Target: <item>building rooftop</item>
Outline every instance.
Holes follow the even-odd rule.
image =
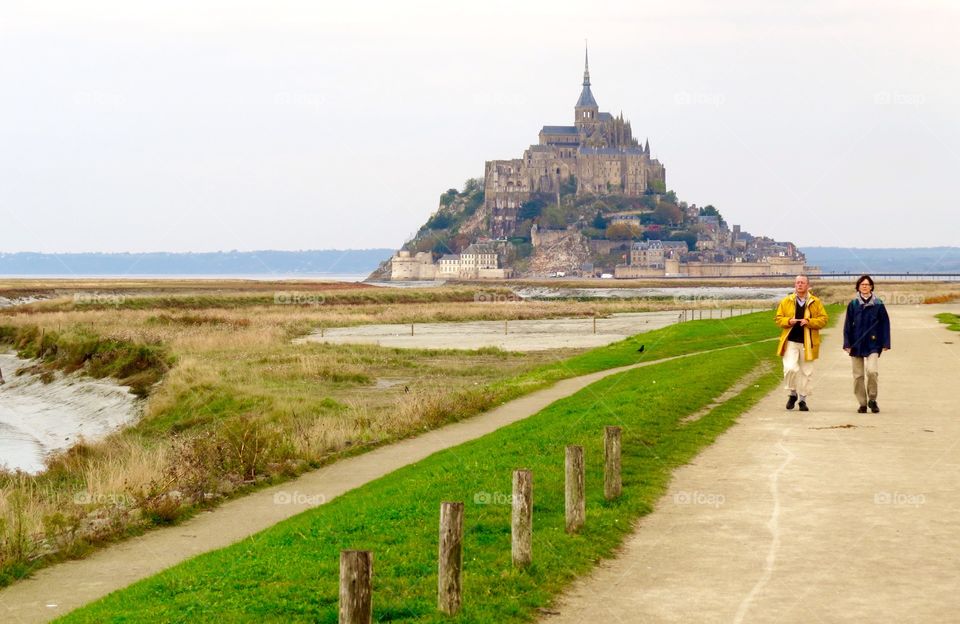
[[[645,153],[643,149],[636,147],[619,148],[603,147],[588,147],[582,146],[578,149],[578,153],[586,155],[595,155],[599,154],[604,155],[644,155]]]
[[[545,134],[560,135],[575,135],[579,134],[579,130],[574,126],[543,126],[541,133]]]

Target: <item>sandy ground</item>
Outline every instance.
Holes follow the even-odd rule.
[[[0,621],[22,624],[49,621],[89,602],[196,555],[235,543],[281,521],[439,451],[479,437],[538,412],[554,401],[574,393],[608,375],[677,358],[671,357],[560,381],[552,387],[522,397],[476,417],[355,457],[346,459],[283,484],[262,490],[226,503],[176,526],[158,529],[96,552],[86,559],[67,562],[39,570],[35,575],[0,591]]]
[[[0,370],[7,383],[0,385],[0,463],[8,468],[34,473],[42,470],[44,457],[52,451],[66,449],[81,439],[93,440],[112,432],[137,416],[136,398],[127,388],[114,383],[75,376],[62,376],[47,385],[30,375],[16,376],[14,371],[31,363],[10,354],[0,354]]]
[[[669,490],[653,513],[641,521],[617,558],[602,564],[593,574],[578,581],[541,622],[551,624],[590,622],[799,622],[956,622],[960,608],[960,477],[958,404],[953,391],[960,366],[960,334],[946,330],[932,315],[958,306],[892,306],[893,350],[880,358],[880,414],[856,414],[849,359],[842,351],[838,329],[827,332],[817,371],[817,390],[810,399],[811,413],[786,412],[784,391],[773,392],[690,464],[676,471]]]
[[[643,313],[620,313],[596,320],[596,333],[593,318],[574,318],[446,323],[419,323],[414,325],[411,336],[411,324],[380,324],[328,329],[297,339],[297,342],[311,341],[338,344],[355,343],[376,344],[389,347],[443,349],[476,349],[484,347],[497,347],[505,350],[522,352],[566,348],[592,348],[619,341],[636,334],[661,328],[680,321],[680,313],[675,311]],[[735,314],[746,314],[751,310],[736,310]],[[712,313],[719,318],[720,311],[716,309]],[[723,310],[724,315],[730,315],[730,310]]]

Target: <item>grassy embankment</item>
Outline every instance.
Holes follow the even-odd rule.
[[[528,622],[577,576],[586,572],[600,559],[611,555],[639,517],[650,512],[664,491],[674,467],[687,462],[735,421],[738,415],[777,385],[780,374],[776,366],[738,395],[692,423],[680,419],[703,408],[761,362],[776,364],[771,343],[759,343],[675,360],[611,376],[525,420],[471,442],[437,454],[282,523],[229,548],[204,555],[145,580],[65,617],[64,622],[217,621],[337,622],[339,550],[348,548],[374,551],[374,620],[402,622]],[[443,617],[436,609],[437,516],[441,500],[465,501],[464,574],[464,608],[457,617]],[[764,314],[724,321],[695,322],[643,337],[661,355],[737,344],[742,337],[770,337],[770,318]],[[510,505],[511,472],[519,467],[534,471],[534,564],[524,571],[512,568],[510,558]],[[583,444],[586,458],[587,524],[579,535],[564,533],[563,456],[567,444]],[[610,503],[602,499],[602,428],[612,424],[623,427],[623,497]],[[636,351],[632,344],[622,344],[579,357],[578,370],[629,360]]]
[[[9,582],[50,560],[84,555],[93,545],[161,524],[174,522],[249,487],[286,478],[346,456],[474,414],[565,377],[677,353],[697,345],[702,348],[768,337],[769,327],[736,318],[717,325],[673,327],[649,337],[647,353],[640,355],[632,341],[565,360],[572,351],[519,354],[490,349],[475,351],[401,350],[368,345],[291,344],[290,339],[315,327],[371,322],[595,315],[644,309],[635,302],[520,302],[497,290],[432,289],[428,292],[362,289],[366,303],[338,300],[344,288],[329,292],[313,290],[300,295],[205,292],[127,296],[119,293],[65,297],[0,312],[5,341],[26,356],[43,355],[45,372],[55,367],[70,370],[80,364],[88,372],[138,380],[147,397],[138,423],[100,442],[82,444],[49,460],[47,472],[36,476],[0,472],[0,584]],[[160,383],[150,387],[147,382],[172,362]],[[129,353],[144,355],[128,368]]]

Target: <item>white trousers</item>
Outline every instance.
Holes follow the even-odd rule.
[[[782,358],[783,364],[785,386],[787,390],[802,397],[810,396],[812,389],[813,361],[806,361],[804,357],[804,344],[787,340]]]

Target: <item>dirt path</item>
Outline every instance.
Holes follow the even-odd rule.
[[[956,310],[955,306],[891,307],[894,349],[881,358],[879,414],[855,414],[849,358],[841,351],[839,329],[828,331],[817,367],[817,387],[807,414],[784,411],[785,391],[773,392],[690,464],[676,471],[670,488],[653,513],[642,520],[617,557],[574,585],[542,623],[551,624],[590,622],[956,622],[960,608],[960,452],[960,423],[956,388],[960,363],[960,334],[948,331],[932,317],[939,312]]]
[[[114,591],[199,554],[227,546],[290,517],[439,451],[479,437],[536,413],[555,401],[572,394],[609,375],[678,358],[672,357],[604,371],[561,381],[551,387],[515,400],[474,418],[344,460],[291,481],[228,502],[174,527],[158,529],[97,552],[85,559],[63,563],[38,571],[34,576],[0,591],[0,621],[22,623],[46,622]]]

